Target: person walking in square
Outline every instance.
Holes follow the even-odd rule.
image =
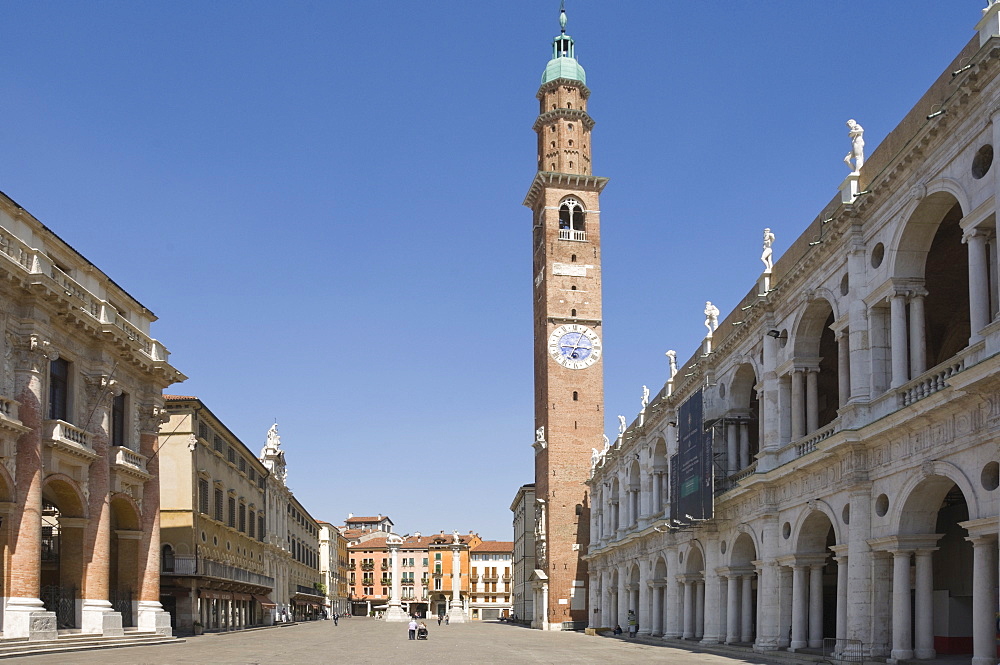
[[[408,628],[409,640],[416,640],[416,634],[418,626],[416,619],[411,618],[410,623],[409,621]]]
[[[636,636],[638,626],[637,622],[637,618],[633,610],[629,610],[627,620],[628,618],[628,635],[630,638]]]

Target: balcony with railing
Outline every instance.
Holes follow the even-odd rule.
[[[65,455],[79,463],[88,463],[97,457],[92,447],[90,434],[83,429],[62,420],[45,420],[43,424],[43,430],[42,437],[45,445]]]
[[[145,479],[151,477],[146,468],[146,457],[126,447],[120,446],[111,447],[112,461],[111,465],[114,470],[121,471]]]
[[[5,269],[26,275],[34,290],[39,291],[45,299],[68,304],[68,313],[89,328],[103,333],[143,353],[154,361],[167,361],[169,354],[163,345],[123,318],[112,305],[95,295],[54,263],[50,257],[41,250],[30,247],[6,228],[0,227],[0,258],[8,260]]]
[[[559,239],[562,240],[583,241],[587,241],[586,231],[569,229],[559,229]]]
[[[372,562],[362,562],[361,565],[361,570],[364,571],[370,571],[374,570],[374,563]]]
[[[274,578],[216,561],[198,557],[198,573],[196,574],[230,582],[240,582],[270,589],[274,589]],[[177,572],[177,559],[174,559],[175,574],[181,574]]]

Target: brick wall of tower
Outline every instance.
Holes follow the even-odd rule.
[[[535,276],[542,275],[535,288],[535,350],[536,426],[545,426],[546,448],[535,455],[536,497],[546,501],[547,573],[549,577],[549,624],[587,620],[587,609],[571,610],[574,582],[588,584],[586,565],[579,557],[587,552],[590,500],[585,482],[589,476],[591,448],[600,448],[604,429],[603,396],[603,360],[588,368],[575,370],[564,368],[549,356],[547,344],[549,336],[560,324],[576,320],[588,326],[602,337],[599,203],[597,191],[548,187],[538,197],[535,219],[543,228],[535,237]],[[587,242],[559,240],[558,206],[568,195],[577,199],[585,206]],[[553,275],[553,263],[586,268],[586,276]],[[586,586],[576,586],[576,593],[584,598],[585,608]]]
[[[585,175],[593,174],[590,151],[592,121],[586,114],[588,93],[585,88],[572,85],[559,85],[551,83],[544,86],[538,93],[541,126],[538,130],[538,170]]]

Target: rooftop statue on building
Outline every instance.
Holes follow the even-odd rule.
[[[844,162],[852,169],[852,173],[858,173],[862,167],[864,162],[864,141],[863,136],[864,128],[853,119],[849,119],[846,123],[849,129],[849,137],[852,142],[851,152],[844,158]],[[853,168],[851,161],[853,157],[854,163]]]
[[[765,228],[763,235],[763,249],[761,259],[765,266],[765,273],[769,273],[773,270],[772,251],[772,244],[775,239],[775,236],[770,228]]]
[[[670,378],[673,379],[677,372],[676,359],[676,350],[668,350],[665,354],[669,361],[670,369]]]
[[[721,311],[709,301],[707,301],[704,313],[706,317],[705,324],[709,332],[709,337],[718,327],[718,318]]]
[[[646,410],[645,409],[649,403],[649,397],[650,393],[649,389],[646,385],[642,385],[642,398],[641,400],[642,410]]]
[[[619,436],[623,436],[627,428],[627,423],[625,417],[622,415],[618,415],[619,423]]]

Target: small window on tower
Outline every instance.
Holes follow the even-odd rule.
[[[577,391],[573,391],[572,396],[573,401],[578,401],[578,393]]]
[[[568,102],[567,102],[567,107],[568,109],[572,109],[572,103]]]
[[[556,147],[556,143],[557,142],[553,141],[550,144],[551,149]]]
[[[556,130],[556,126],[554,125],[550,127],[551,132],[555,132]]]
[[[568,143],[569,146],[572,147],[573,147],[574,143],[573,140],[569,140]]]
[[[571,169],[574,168],[574,163],[575,162],[571,161],[569,162],[569,166]]]
[[[576,262],[577,260],[577,258],[575,254],[574,254],[572,255],[571,256],[571,262]]]
[[[555,163],[551,163],[551,168],[550,170],[554,172],[555,170],[556,172],[556,165]]]
[[[571,123],[567,125],[568,131],[573,131],[574,127],[572,123]]]
[[[576,285],[572,285],[571,288],[572,291],[576,291],[577,289]]]
[[[571,311],[571,315],[572,317],[576,317],[577,315],[577,311],[576,309],[572,309]]]

